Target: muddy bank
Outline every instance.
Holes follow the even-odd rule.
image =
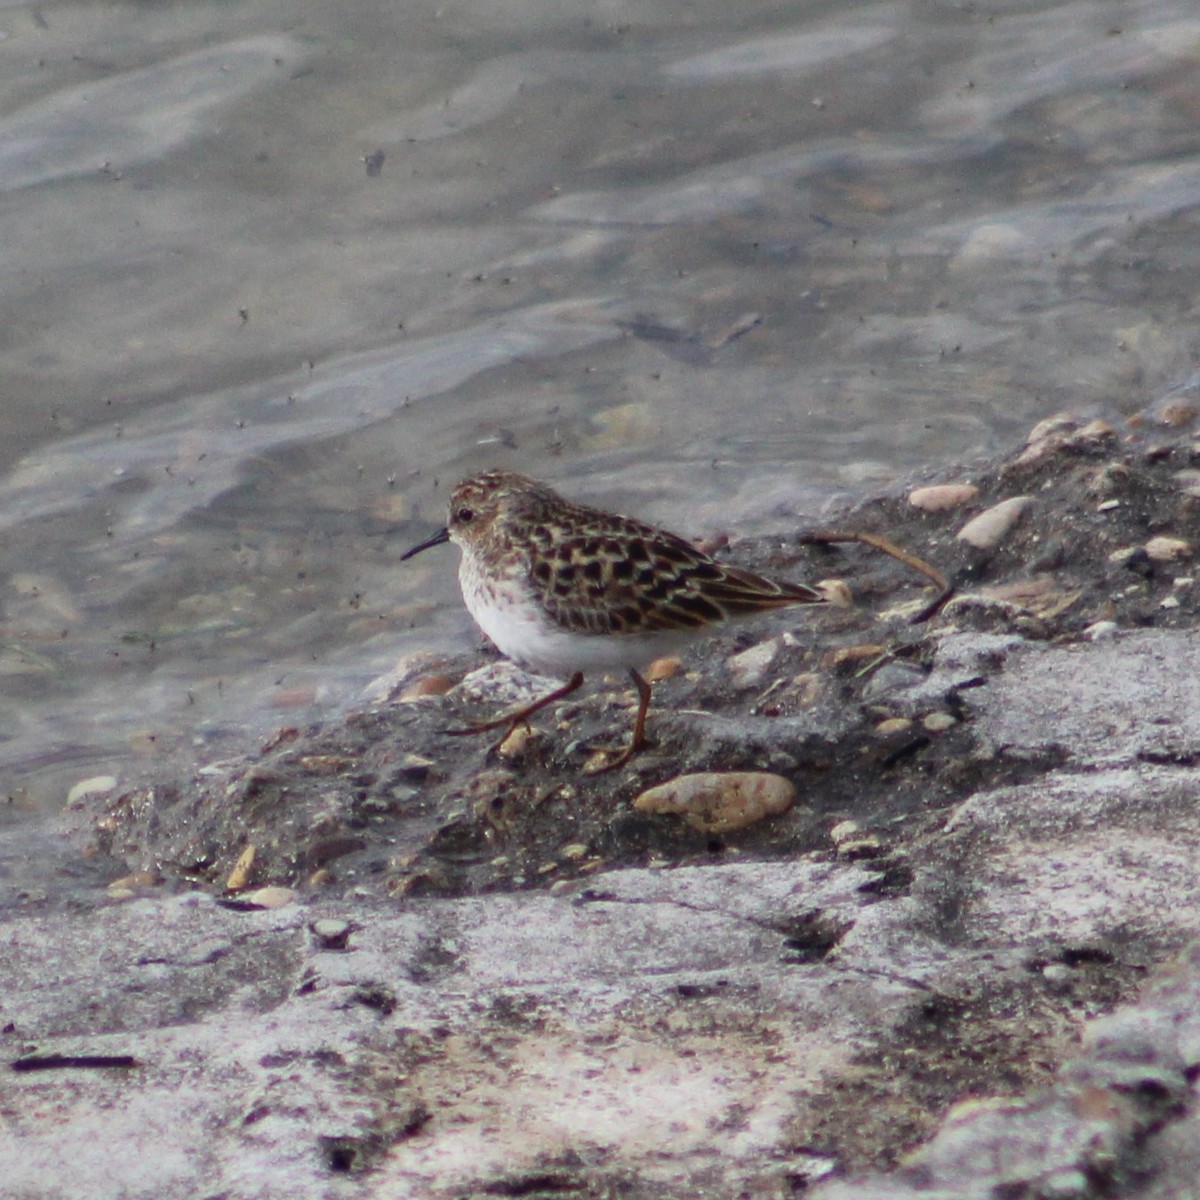
[[[0,1153],[16,1196],[77,1195],[85,1177],[126,1195],[692,1195],[875,1195],[1182,1196],[1196,1172],[1192,1083],[1200,1056],[1197,1027],[1200,831],[1194,800],[1200,737],[1195,549],[1200,546],[1200,458],[1184,396],[1128,429],[1077,419],[1047,423],[1005,461],[965,465],[823,515],[821,525],[887,536],[954,579],[957,594],[918,625],[938,589],[917,571],[862,544],[814,546],[795,533],[726,550],[740,563],[787,578],[845,580],[857,604],[731,630],[661,674],[650,719],[655,749],[614,774],[594,774],[602,745],[627,737],[630,697],[604,683],[548,712],[498,754],[444,730],[491,712],[526,681],[472,658],[406,664],[363,711],[335,727],[281,730],[258,754],[103,801],[83,797],[71,817],[95,856],[111,855],[122,880],[91,913],[24,912],[8,923],[6,1057],[35,1068],[44,1055],[106,1055],[127,1065],[19,1070],[11,1076],[5,1115],[22,1148]],[[689,814],[647,811],[646,791],[684,774],[777,776],[791,806],[740,828],[719,796]],[[64,1128],[80,1143],[62,1167]]]

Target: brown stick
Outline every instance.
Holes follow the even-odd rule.
[[[57,1069],[91,1069],[132,1068],[140,1065],[132,1055],[71,1055],[47,1054],[45,1055],[30,1055],[10,1061],[12,1071],[23,1072]]]
[[[912,553],[903,549],[882,536],[866,532],[814,531],[800,535],[801,544],[831,544],[857,542],[879,550],[894,558],[929,578],[940,588],[944,590],[949,587],[949,582],[941,572]]]
[[[807,544],[830,544],[856,542],[878,549],[929,578],[940,590],[939,595],[909,620],[911,624],[919,624],[931,619],[957,593],[958,585],[956,581],[947,580],[943,573],[923,560],[879,535],[863,532],[815,531],[801,535],[800,542]]]

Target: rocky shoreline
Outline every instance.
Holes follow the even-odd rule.
[[[673,1196],[962,1197],[1185,1197],[1200,1174],[1200,1124],[1193,1096],[1200,1046],[1200,821],[1195,802],[1200,756],[1200,445],[1191,436],[1197,410],[1184,397],[1125,427],[1066,417],[1043,422],[1014,455],[921,479],[823,515],[822,525],[888,538],[949,576],[956,594],[925,620],[937,590],[913,568],[862,544],[819,545],[796,535],[732,547],[738,562],[785,578],[842,580],[856,604],[731,630],[682,663],[660,665],[650,730],[658,746],[617,773],[599,775],[600,743],[625,735],[627,695],[601,686],[544,714],[497,753],[443,731],[538,685],[499,664],[421,658],[380,683],[371,707],[326,728],[281,730],[255,755],[110,798],[81,794],[68,816],[89,853],[122,863],[105,897],[81,913],[27,908],[5,919],[3,1021],[9,1073],[0,1174],[15,1199],[79,1196]]]

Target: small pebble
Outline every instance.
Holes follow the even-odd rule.
[[[438,673],[425,676],[413,682],[401,692],[397,699],[401,703],[416,703],[420,701],[445,695],[454,686],[454,682],[448,675]]]
[[[293,726],[285,726],[277,729],[266,739],[260,748],[260,753],[264,756],[269,754],[280,748],[293,742],[300,737],[300,730]]]
[[[1100,498],[1116,495],[1127,486],[1127,482],[1130,477],[1130,470],[1126,464],[1119,462],[1110,462],[1093,475],[1087,487],[1087,493],[1092,496]]]
[[[880,657],[887,653],[886,645],[875,643],[841,647],[828,652],[823,656],[821,664],[824,669],[828,670],[848,664],[860,663]]]
[[[857,821],[845,820],[832,827],[829,835],[840,857],[851,860],[878,857],[885,845],[878,835],[873,832],[863,830]]]
[[[534,735],[529,725],[521,724],[512,730],[505,738],[496,751],[499,757],[507,761],[513,761],[523,759],[527,751],[530,742]]]
[[[821,676],[814,672],[805,672],[795,676],[788,685],[787,690],[789,695],[794,696],[796,702],[802,707],[809,707],[814,704],[820,695],[823,687],[823,681]]]
[[[911,729],[914,721],[903,717],[893,717],[880,721],[875,727],[874,732],[880,736],[889,736]]]
[[[856,820],[846,819],[836,824],[830,829],[829,834],[831,840],[836,847],[849,840],[856,839],[861,833],[861,826]]]
[[[1059,986],[1070,983],[1074,976],[1072,968],[1063,963],[1055,962],[1046,964],[1042,969],[1042,974],[1046,981]]]
[[[116,789],[118,782],[115,776],[109,775],[101,775],[80,781],[73,785],[67,794],[66,803],[70,807],[87,798],[103,795]]]
[[[819,581],[814,585],[815,589],[823,595],[827,603],[836,607],[852,607],[854,603],[853,591],[843,579],[834,578]]]
[[[1096,506],[1096,511],[1101,513],[1115,510],[1122,506],[1122,500],[1114,498],[1103,501]]]
[[[1101,442],[1113,439],[1116,435],[1116,431],[1112,424],[1102,418],[1096,418],[1082,426],[1070,439],[1071,444],[1077,444],[1085,442]]]
[[[615,754],[620,752],[615,750],[601,747],[590,752],[579,770],[585,775],[590,776],[600,774],[606,771]]]
[[[678,814],[695,829],[707,833],[726,833],[746,827],[768,817],[788,811],[795,804],[796,790],[793,784],[783,776],[762,772],[706,772],[682,776],[642,792],[633,802],[633,806],[642,812]]]
[[[956,718],[949,712],[941,711],[934,711],[924,717],[922,724],[927,731],[935,733],[944,731],[951,728],[958,723]]]
[[[135,872],[111,881],[106,887],[110,894],[117,892],[133,894],[137,890],[156,886],[161,880],[161,875],[154,871],[145,870]]]
[[[653,661],[642,674],[646,681],[652,683],[671,678],[679,674],[683,669],[682,659],[672,656],[664,656]]]
[[[467,701],[501,708],[532,703],[554,688],[561,686],[562,680],[531,673],[506,660],[490,663],[467,674],[453,690],[454,694]]]
[[[1200,410],[1195,405],[1181,401],[1174,401],[1163,406],[1156,415],[1160,424],[1173,428],[1178,428],[1190,423],[1200,414]]]
[[[1003,501],[991,507],[971,520],[958,531],[957,538],[980,549],[989,550],[998,547],[1023,514],[1034,502],[1032,496],[1016,496]]]
[[[1015,461],[1017,465],[1027,465],[1069,448],[1093,450],[1116,438],[1116,431],[1110,423],[1102,419],[1095,419],[1079,427],[1077,418],[1068,414],[1057,414],[1041,422],[1031,430],[1024,449]]]
[[[778,653],[780,645],[778,638],[772,638],[731,656],[726,663],[733,685],[738,688],[751,688],[760,686],[764,681],[768,670]]]
[[[369,796],[362,800],[359,806],[359,812],[365,816],[373,816],[377,817],[391,813],[396,803],[401,803],[415,795],[415,789],[406,787],[389,788],[389,796]]]
[[[878,857],[885,848],[884,842],[874,833],[865,833],[856,838],[843,840],[837,847],[837,851],[840,857],[849,860],[855,860]]]
[[[354,760],[343,755],[327,754],[309,754],[300,756],[297,761],[299,766],[307,773],[319,776],[333,776],[341,773],[354,766]]]
[[[263,909],[276,909],[284,907],[295,901],[297,893],[292,889],[281,886],[267,886],[243,893],[242,899]]]
[[[1058,413],[1039,421],[1030,431],[1026,438],[1026,446],[1034,445],[1045,440],[1055,434],[1064,433],[1074,428],[1076,424],[1075,418],[1067,413]]]
[[[1167,536],[1157,536],[1145,542],[1143,549],[1150,559],[1157,562],[1168,562],[1190,557],[1192,553],[1190,543],[1183,539]]]
[[[228,892],[239,892],[246,887],[254,864],[256,853],[256,848],[254,844],[250,844],[243,850],[226,880],[225,887]]]
[[[968,483],[953,483],[926,486],[915,489],[908,494],[908,503],[919,510],[930,512],[941,512],[958,507],[975,499],[978,495],[978,487]]]
[[[560,849],[559,853],[561,857],[570,861],[576,861],[587,856],[588,852],[588,846],[583,843],[572,843],[564,846]]]
[[[309,927],[314,936],[323,949],[336,950],[346,949],[351,934],[356,927],[352,922],[346,920],[327,918],[323,918],[312,922]]]
[[[695,543],[696,547],[704,553],[710,555],[715,555],[721,550],[729,546],[731,539],[727,532],[719,532],[708,536],[697,539]]]
[[[424,779],[435,764],[434,760],[414,752],[406,753],[399,765],[398,774],[403,778],[411,782],[419,782]]]
[[[1192,469],[1185,469],[1174,473],[1173,478],[1185,494],[1194,497],[1200,497],[1200,470]]]
[[[443,657],[428,651],[419,651],[401,657],[390,670],[370,681],[363,690],[363,698],[371,703],[389,703],[395,700],[400,691],[420,675],[429,673],[444,662]]]

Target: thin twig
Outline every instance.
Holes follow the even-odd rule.
[[[805,544],[832,544],[856,542],[881,551],[929,578],[940,590],[940,594],[916,615],[910,619],[910,624],[918,624],[931,619],[957,592],[957,584],[948,580],[943,573],[917,556],[879,535],[867,532],[814,531],[801,535],[800,541]]]
[[[882,536],[866,532],[814,531],[800,535],[801,544],[831,544],[856,542],[878,549],[924,575],[935,583],[940,589],[945,589],[950,585],[944,575],[934,567],[910,552],[903,549]]]
[[[139,1066],[137,1060],[131,1055],[71,1055],[48,1054],[44,1055],[30,1055],[10,1061],[12,1071],[23,1072],[57,1069],[125,1069]]]

